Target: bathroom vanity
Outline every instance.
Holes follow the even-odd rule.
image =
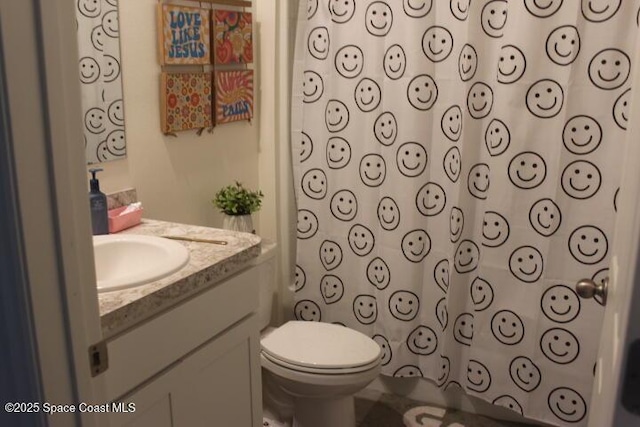
[[[111,426],[262,426],[259,328],[256,313],[258,306],[258,269],[250,267],[251,260],[260,254],[261,238],[250,234],[150,220],[144,220],[142,224],[122,233],[162,236],[188,236],[200,239],[223,240],[227,245],[185,241],[181,242],[190,250],[190,260],[184,268],[165,278],[139,287],[98,294],[104,341],[96,350],[96,358],[108,358],[108,368],[98,375],[103,376],[109,401],[135,404],[135,412],[109,414]]]

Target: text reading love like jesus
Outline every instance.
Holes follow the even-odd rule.
[[[161,11],[163,30],[162,50],[165,64],[210,64],[210,19],[209,10],[169,5],[162,5]]]

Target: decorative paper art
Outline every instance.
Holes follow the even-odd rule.
[[[211,73],[162,73],[161,82],[161,126],[164,133],[193,129],[207,128],[212,126],[212,88]]]
[[[216,123],[220,124],[243,120],[247,120],[253,117],[253,70],[243,70],[241,71],[220,71],[215,73],[216,103]]]
[[[159,50],[160,55],[159,59],[161,64],[198,65],[211,63],[210,36],[210,10],[165,4],[160,4],[158,8]]]
[[[253,63],[252,22],[252,14],[247,12],[241,12],[225,10],[213,10],[213,21],[214,29],[213,38],[215,59],[214,64],[227,64]]]

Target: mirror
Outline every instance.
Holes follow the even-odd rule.
[[[84,141],[87,164],[92,164],[121,159],[126,156],[126,145],[120,57],[120,44],[117,0],[77,0],[76,14],[79,58],[79,75],[81,83]]]

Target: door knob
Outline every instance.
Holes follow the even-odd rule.
[[[608,276],[601,283],[597,283],[590,279],[582,279],[578,281],[575,287],[577,294],[581,297],[586,299],[590,298],[595,297],[600,300],[602,305],[606,305],[608,286]]]

